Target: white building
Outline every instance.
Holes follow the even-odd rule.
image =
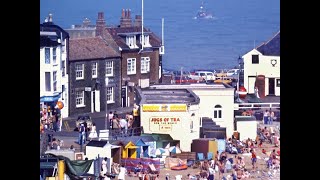
[[[52,22],[52,16],[50,13],[48,18],[44,24],[40,24],[40,107],[43,107],[45,104],[48,108],[50,106],[51,112],[56,105],[57,101],[63,102],[64,106],[61,112],[61,117],[68,117],[68,77],[67,70],[68,52],[69,36],[67,32],[60,27],[56,25]]]
[[[264,96],[271,95],[280,96],[280,30],[270,40],[254,49],[242,56],[244,64],[243,68],[244,72],[244,84],[243,84],[246,89],[248,94],[254,94],[255,90],[255,86],[257,85],[260,92],[262,89]],[[262,79],[258,86],[256,80],[259,75]]]
[[[138,90],[139,94],[141,98],[140,105],[140,116],[141,126],[143,127],[144,133],[151,134],[149,133],[169,134],[175,140],[180,140],[180,147],[182,151],[191,151],[191,144],[193,139],[199,138],[200,123],[199,110],[199,98],[192,92],[188,90],[179,88],[181,89],[146,89]]]
[[[212,119],[216,124],[226,128],[226,136],[227,138],[232,136],[234,129],[234,106],[235,108],[234,99],[234,88],[230,86],[222,84],[204,84],[201,83],[197,84],[173,85],[165,85],[166,89],[189,89],[200,98],[199,107],[199,113],[198,117],[208,117]],[[164,85],[154,85],[150,87],[160,87]]]

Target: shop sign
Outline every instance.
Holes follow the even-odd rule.
[[[150,126],[150,131],[156,132],[161,131],[166,131],[164,132],[172,131],[172,126],[179,126],[181,125],[180,121],[181,123],[180,117],[151,117],[150,119],[149,128]]]
[[[187,110],[187,105],[185,104],[146,104],[142,105],[142,111],[145,112],[186,112]]]

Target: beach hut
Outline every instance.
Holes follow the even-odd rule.
[[[137,158],[137,150],[138,146],[135,145],[132,141],[125,139],[124,140],[120,140],[122,143],[123,144],[122,149],[122,158]]]
[[[156,142],[156,148],[163,148],[173,146],[180,146],[180,140],[173,140],[173,139],[170,134],[164,134],[153,133],[149,134],[141,134],[141,136],[152,136]]]
[[[89,159],[96,159],[98,156],[103,157],[112,158],[113,160],[113,162],[120,163],[121,161],[121,146],[111,144],[107,141],[100,140],[102,141],[95,140],[91,140],[86,146],[86,157]]]
[[[149,145],[145,143],[143,139],[147,139],[146,138],[138,136],[129,136],[131,137],[119,138],[119,140],[124,140],[133,142],[137,147],[136,149],[137,153],[136,158],[149,157],[149,153],[148,155],[149,149],[148,151]]]

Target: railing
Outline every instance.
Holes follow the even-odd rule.
[[[270,109],[280,109],[280,103],[239,103],[237,108],[236,106],[235,109],[235,110],[242,109],[253,109],[257,108],[261,109],[259,108]]]
[[[135,128],[130,128],[126,130],[122,130],[117,128],[118,129],[101,130],[100,129],[99,139],[110,140],[117,140],[120,136],[120,138],[125,137],[138,136],[144,133],[143,128],[144,127],[133,127]],[[105,134],[108,132],[110,134]]]

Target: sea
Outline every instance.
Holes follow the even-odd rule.
[[[133,18],[137,15],[142,15],[142,4],[143,10],[144,26],[154,32],[160,38],[164,38],[165,53],[163,56],[163,68],[166,70],[186,70],[190,71],[197,70],[230,69],[238,66],[238,57],[243,55],[250,51],[255,47],[267,41],[275,35],[280,29],[280,0],[191,0],[40,0],[40,23],[43,23],[48,14],[52,12],[53,18],[53,22],[63,28],[71,28],[71,25],[82,24],[83,19],[88,18],[91,22],[91,24],[95,24],[99,12],[103,12],[107,25],[111,25],[115,26],[119,25],[122,9],[131,9],[131,17]],[[209,12],[213,14],[213,18],[209,19],[194,19],[201,5]]]

